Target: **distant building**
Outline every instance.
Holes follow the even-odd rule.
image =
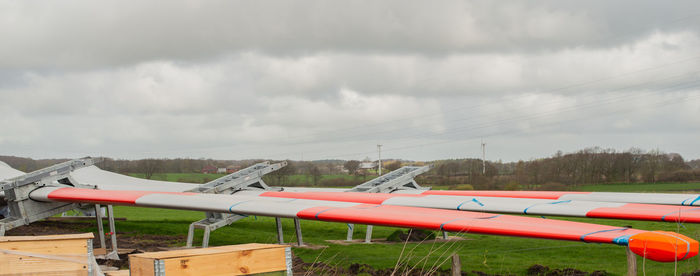
[[[237,165],[231,165],[227,167],[225,172],[228,174],[229,174],[239,171],[241,168],[241,166]]]
[[[378,163],[376,161],[372,161],[367,157],[360,163],[359,168],[359,169],[364,170],[370,170],[376,168]]]
[[[217,173],[218,169],[218,168],[214,166],[209,165],[202,168],[202,173],[207,174],[212,174]]]
[[[217,168],[217,173],[224,174],[222,173],[227,173],[227,168]]]

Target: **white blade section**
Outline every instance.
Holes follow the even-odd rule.
[[[15,169],[11,167],[7,164],[1,161],[0,162],[0,180],[3,180],[12,178],[20,176],[26,174],[23,172]]]
[[[696,206],[700,205],[700,195],[696,194],[677,194],[655,193],[626,193],[604,192],[593,192],[589,194],[567,194],[560,197],[559,200],[578,200],[595,201],[616,202],[635,203],[654,204],[675,205]]]
[[[332,207],[349,207],[359,205],[355,203],[340,202],[328,201],[302,200],[283,198],[275,198],[252,196],[247,196],[216,194],[195,194],[191,195],[171,194],[149,194],[141,197],[134,202],[136,206],[205,211],[265,216],[295,218],[297,213],[304,209],[315,207],[320,205]]]
[[[530,199],[514,198],[480,197],[445,196],[431,195],[419,198],[411,197],[394,197],[386,200],[381,204],[390,205],[445,209],[488,212],[542,215],[574,216],[585,217],[588,212],[594,209],[604,207],[620,207],[626,204],[624,203],[579,201],[563,200]]]
[[[91,185],[95,185],[102,190],[121,190],[144,191],[181,192],[198,187],[200,184],[194,184],[143,179],[124,175],[103,170],[95,166],[84,167],[71,172],[71,176],[81,184]]]

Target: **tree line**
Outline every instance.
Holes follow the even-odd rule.
[[[685,161],[681,155],[676,153],[667,153],[657,150],[645,151],[635,148],[619,152],[615,150],[593,147],[570,153],[558,152],[549,157],[508,163],[488,161],[484,162],[480,159],[456,159],[419,162],[400,160],[388,160],[383,162],[383,171],[388,172],[399,168],[404,165],[416,165],[431,164],[435,168],[417,178],[418,183],[425,185],[446,185],[455,188],[496,189],[564,189],[586,184],[650,182],[677,182],[700,181],[700,160]],[[289,165],[268,175],[263,179],[271,185],[290,186],[353,186],[375,177],[376,171],[360,169],[360,160],[332,160],[298,161],[286,160]],[[124,174],[137,173],[150,178],[157,173],[200,173],[207,165],[223,169],[232,166],[243,168],[264,160],[224,160],[180,158],[174,159],[147,159],[135,160],[100,158],[104,160],[97,165],[103,169]],[[26,172],[42,168],[68,159],[35,159],[11,156],[0,156],[0,161],[4,161],[13,167]]]
[[[506,163],[486,161],[485,174],[483,162],[478,159],[469,159],[436,161],[436,168],[425,176],[428,182],[452,185],[464,183],[473,185],[477,189],[557,189],[574,187],[585,184],[646,182],[651,183],[700,181],[700,160],[685,161],[681,155],[676,153],[665,153],[658,150],[645,151],[635,148],[619,152],[613,149],[605,149],[597,147],[591,147],[576,152],[564,154],[560,151],[550,157],[530,160]]]

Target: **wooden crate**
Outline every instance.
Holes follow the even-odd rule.
[[[132,275],[196,275],[242,275],[275,272],[291,271],[291,252],[289,246],[272,244],[253,244],[245,244],[195,249],[191,249],[135,254],[129,255],[130,271]]]
[[[88,275],[90,266],[90,259],[89,255],[92,248],[91,242],[94,237],[92,233],[86,233],[84,234],[54,235],[46,236],[0,236],[0,275]]]

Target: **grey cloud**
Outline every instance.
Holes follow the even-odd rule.
[[[489,159],[517,160],[546,155],[557,150],[572,151],[586,146],[659,148],[697,158],[700,153],[690,137],[700,136],[699,73],[700,45],[695,2],[677,2],[676,6],[661,2],[553,1],[338,2],[320,1],[286,2],[84,2],[52,3],[26,2],[0,2],[0,150],[0,154],[58,157],[102,155],[125,158],[158,157],[267,158],[362,158],[373,155],[376,143],[384,144],[387,157],[413,159],[454,158],[477,155],[482,136],[489,144]]]
[[[70,68],[74,69],[121,65],[156,60],[180,60],[194,62],[219,58],[223,55],[239,52],[256,51],[277,55],[303,55],[314,52],[397,53],[425,55],[446,55],[458,53],[545,50],[627,43],[655,30],[698,31],[688,21],[698,23],[697,18],[666,22],[671,18],[681,18],[688,15],[689,6],[698,6],[695,2],[673,5],[657,2],[625,1],[626,5],[611,5],[606,1],[588,2],[585,6],[573,1],[527,2],[507,1],[446,1],[437,3],[418,1],[350,1],[301,1],[289,2],[267,1],[208,1],[204,2],[152,1],[122,1],[102,2],[78,1],[55,3],[24,1],[4,3],[0,13],[0,36],[4,38],[0,48],[0,68]]]

